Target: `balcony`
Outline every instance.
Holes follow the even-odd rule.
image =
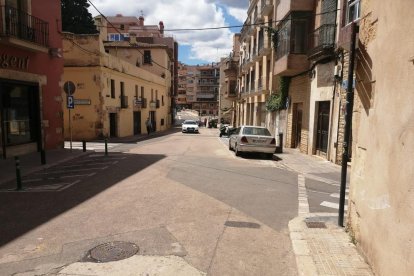
[[[307,54],[309,50],[309,29],[311,13],[303,12],[293,12],[284,20],[278,25],[276,52],[276,60],[274,68],[274,75],[287,76],[293,76],[299,73],[301,73],[307,70],[309,66],[309,62]]]
[[[267,16],[273,12],[273,1],[271,0],[261,0],[261,15],[266,16]]]
[[[150,101],[149,105],[150,109],[156,109],[157,108],[156,105],[156,101]]]
[[[139,108],[146,108],[147,106],[147,99],[145,98],[135,98],[133,101],[133,106]]]
[[[282,0],[284,1],[279,1],[280,3],[277,7],[276,18],[274,18],[278,21],[283,20],[288,14],[292,12],[297,11],[306,12],[304,11],[312,12],[314,9],[315,1],[313,0]]]
[[[311,60],[316,61],[335,56],[334,55],[335,45],[335,38],[336,24],[325,24],[316,29],[313,33],[310,34],[310,49],[308,53],[308,58]]]
[[[0,6],[0,35],[2,42],[21,48],[33,51],[43,52],[47,53],[48,51],[49,29],[48,22],[42,20],[36,17],[30,15],[20,10],[7,6]]]

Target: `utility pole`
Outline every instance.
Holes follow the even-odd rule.
[[[349,61],[348,78],[346,100],[345,127],[344,134],[343,150],[342,159],[341,177],[340,190],[339,209],[338,218],[338,225],[342,227],[344,226],[344,214],[345,200],[346,188],[347,168],[347,164],[349,160],[349,146],[351,130],[352,116],[354,100],[354,87],[353,89],[354,81],[354,72],[356,48],[356,35],[359,30],[359,28],[354,21],[351,27],[352,29]]]

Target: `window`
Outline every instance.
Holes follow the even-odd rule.
[[[151,53],[151,51],[149,50],[144,50],[144,64],[152,64]]]
[[[111,79],[111,98],[115,98],[115,80]]]
[[[124,30],[124,24],[120,24],[120,29],[123,30]]]
[[[124,86],[125,88],[124,82],[120,82],[120,93],[122,98],[124,95]]]
[[[162,94],[162,106],[164,106],[164,96]]]
[[[108,34],[108,40],[111,41],[119,41],[124,40],[124,36],[117,33],[113,33],[115,34]]]
[[[284,56],[291,53],[294,54],[305,54],[308,49],[308,45],[307,41],[309,24],[310,18],[311,18],[310,13],[304,12],[294,12],[289,15],[287,19],[282,22],[278,27],[276,49],[277,47],[276,55],[276,59],[279,59]]]
[[[38,124],[39,120],[38,117],[39,111],[37,107],[37,102],[36,95],[38,94],[35,87],[22,84],[6,83],[0,83],[0,108],[2,111],[2,116],[0,116],[0,132],[3,136],[5,145],[14,145],[32,142],[36,140],[39,126]]]
[[[138,99],[138,93],[139,89],[138,85],[135,85],[135,98]]]
[[[348,0],[347,7],[347,9],[346,24],[352,23],[360,18],[360,9],[361,7],[360,0]]]
[[[154,99],[154,92],[152,88],[151,90],[151,101],[155,100]]]

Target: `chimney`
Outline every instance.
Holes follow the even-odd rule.
[[[116,17],[122,17],[122,14],[116,14]]]
[[[145,17],[141,16],[139,18],[139,26],[143,27],[144,25],[144,18]]]
[[[136,35],[136,33],[130,33],[129,36],[129,40],[130,44],[135,44],[133,45],[137,44]]]
[[[162,35],[164,34],[164,26],[163,21],[160,21],[159,24],[159,28],[161,36]]]

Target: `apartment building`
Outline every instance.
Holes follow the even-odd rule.
[[[125,137],[143,133],[146,133],[145,120],[150,117],[154,131],[160,131],[169,128],[172,122],[171,109],[171,97],[170,92],[171,76],[168,70],[164,69],[164,76],[160,72],[154,73],[135,63],[139,55],[147,49],[157,49],[157,54],[153,57],[161,66],[166,67],[170,59],[168,52],[165,45],[158,46],[152,44],[138,43],[134,45],[124,41],[104,42],[105,32],[94,35],[76,35],[69,33],[64,33],[64,56],[65,68],[64,81],[73,83],[75,103],[74,110],[64,109],[65,131],[65,138],[68,139],[70,135],[77,140],[91,140],[106,137]]]
[[[61,11],[60,2],[49,0],[29,0],[25,1],[9,0],[0,0],[0,156],[4,158],[47,149],[63,147],[63,130],[61,84],[63,69],[63,61],[61,57],[62,40],[60,34]]]
[[[187,91],[187,69],[186,65],[180,62],[178,64],[178,92],[176,97],[175,100],[177,108],[181,109],[182,108],[187,108],[191,107],[187,104],[187,95],[186,97]]]
[[[171,107],[175,108],[176,101],[175,99],[178,94],[178,44],[173,37],[167,35],[163,32],[165,27],[163,21],[159,21],[159,25],[146,25],[144,16],[142,15],[137,18],[136,16],[124,16],[120,13],[115,16],[107,16],[108,22],[99,16],[94,19],[100,21],[95,25],[99,26],[102,25],[105,29],[101,28],[101,32],[105,32],[105,40],[110,41],[129,41],[133,42],[160,45],[165,45],[167,48],[171,59],[166,67],[171,73],[171,83],[169,92],[172,96],[171,101],[172,99]],[[142,58],[135,61],[137,63],[143,65],[143,69],[153,72],[162,69],[157,61],[149,62],[153,58],[151,54],[152,49],[146,49]]]
[[[220,64],[220,75],[219,98],[219,120],[232,125],[236,125],[236,107],[238,96],[238,89],[237,82],[238,72],[238,68],[240,56],[240,34],[235,34],[233,37],[233,47],[232,51],[228,57],[221,59]]]
[[[193,81],[194,85],[195,95],[195,99],[192,104],[193,109],[199,111],[200,115],[218,116],[218,100],[219,88],[220,68],[218,63],[212,63],[210,64],[190,66],[187,67],[192,69],[188,71],[192,73],[189,77],[189,82]]]
[[[272,66],[272,55],[271,38],[266,32],[266,26],[272,26],[274,12],[274,1],[260,0],[252,0],[250,2],[247,14],[247,18],[241,31],[240,40],[239,82],[240,98],[236,108],[236,112],[239,119],[238,124],[265,126],[269,126],[269,122],[265,105],[266,101],[273,89],[273,75],[271,74]]]

